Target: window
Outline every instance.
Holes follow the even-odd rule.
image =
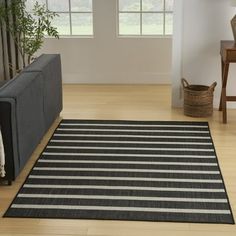
[[[122,36],[136,36],[149,36],[168,35],[172,35],[173,27],[173,4],[174,0],[118,0],[119,14],[118,19],[119,17],[119,35]]]
[[[48,9],[57,13],[60,17],[56,17],[53,21],[53,26],[57,27],[59,35],[68,35],[89,36],[93,36],[93,11],[92,0],[27,0],[26,5],[27,3],[27,8],[31,11],[36,1],[37,1],[41,4],[45,4]]]

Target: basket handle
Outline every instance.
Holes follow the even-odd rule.
[[[215,88],[217,84],[217,82],[215,82],[209,87],[208,91],[214,91]]]
[[[189,84],[186,79],[182,78],[181,81],[181,82],[183,86],[183,88],[189,87]]]

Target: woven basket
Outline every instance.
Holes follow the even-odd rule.
[[[195,117],[207,117],[212,115],[213,111],[213,100],[214,90],[217,84],[215,81],[211,86],[195,85],[189,85],[189,83],[185,80],[187,79],[182,79],[182,83],[184,92],[184,114],[188,116]]]

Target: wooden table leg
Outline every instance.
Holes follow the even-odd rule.
[[[226,88],[222,88],[222,104],[223,118],[223,123],[226,124],[227,122],[227,111],[226,96]]]
[[[224,75],[224,71],[225,65],[224,67],[225,64],[222,58],[221,59],[221,72],[222,86],[223,88],[223,81]],[[222,89],[221,91],[221,95],[220,100],[219,111],[222,111]]]
[[[227,122],[227,106],[226,102],[227,104],[226,90],[227,82],[229,67],[229,63],[224,63],[223,79],[222,86],[222,96],[221,101],[222,105],[223,117],[223,123],[226,124]]]

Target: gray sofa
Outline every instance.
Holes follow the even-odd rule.
[[[37,146],[40,142],[42,138],[52,124],[59,115],[62,109],[62,85],[61,64],[60,55],[56,54],[43,54],[38,58],[18,75],[0,88],[0,123],[5,151],[6,168],[6,179],[10,181],[14,180],[18,175]]]

